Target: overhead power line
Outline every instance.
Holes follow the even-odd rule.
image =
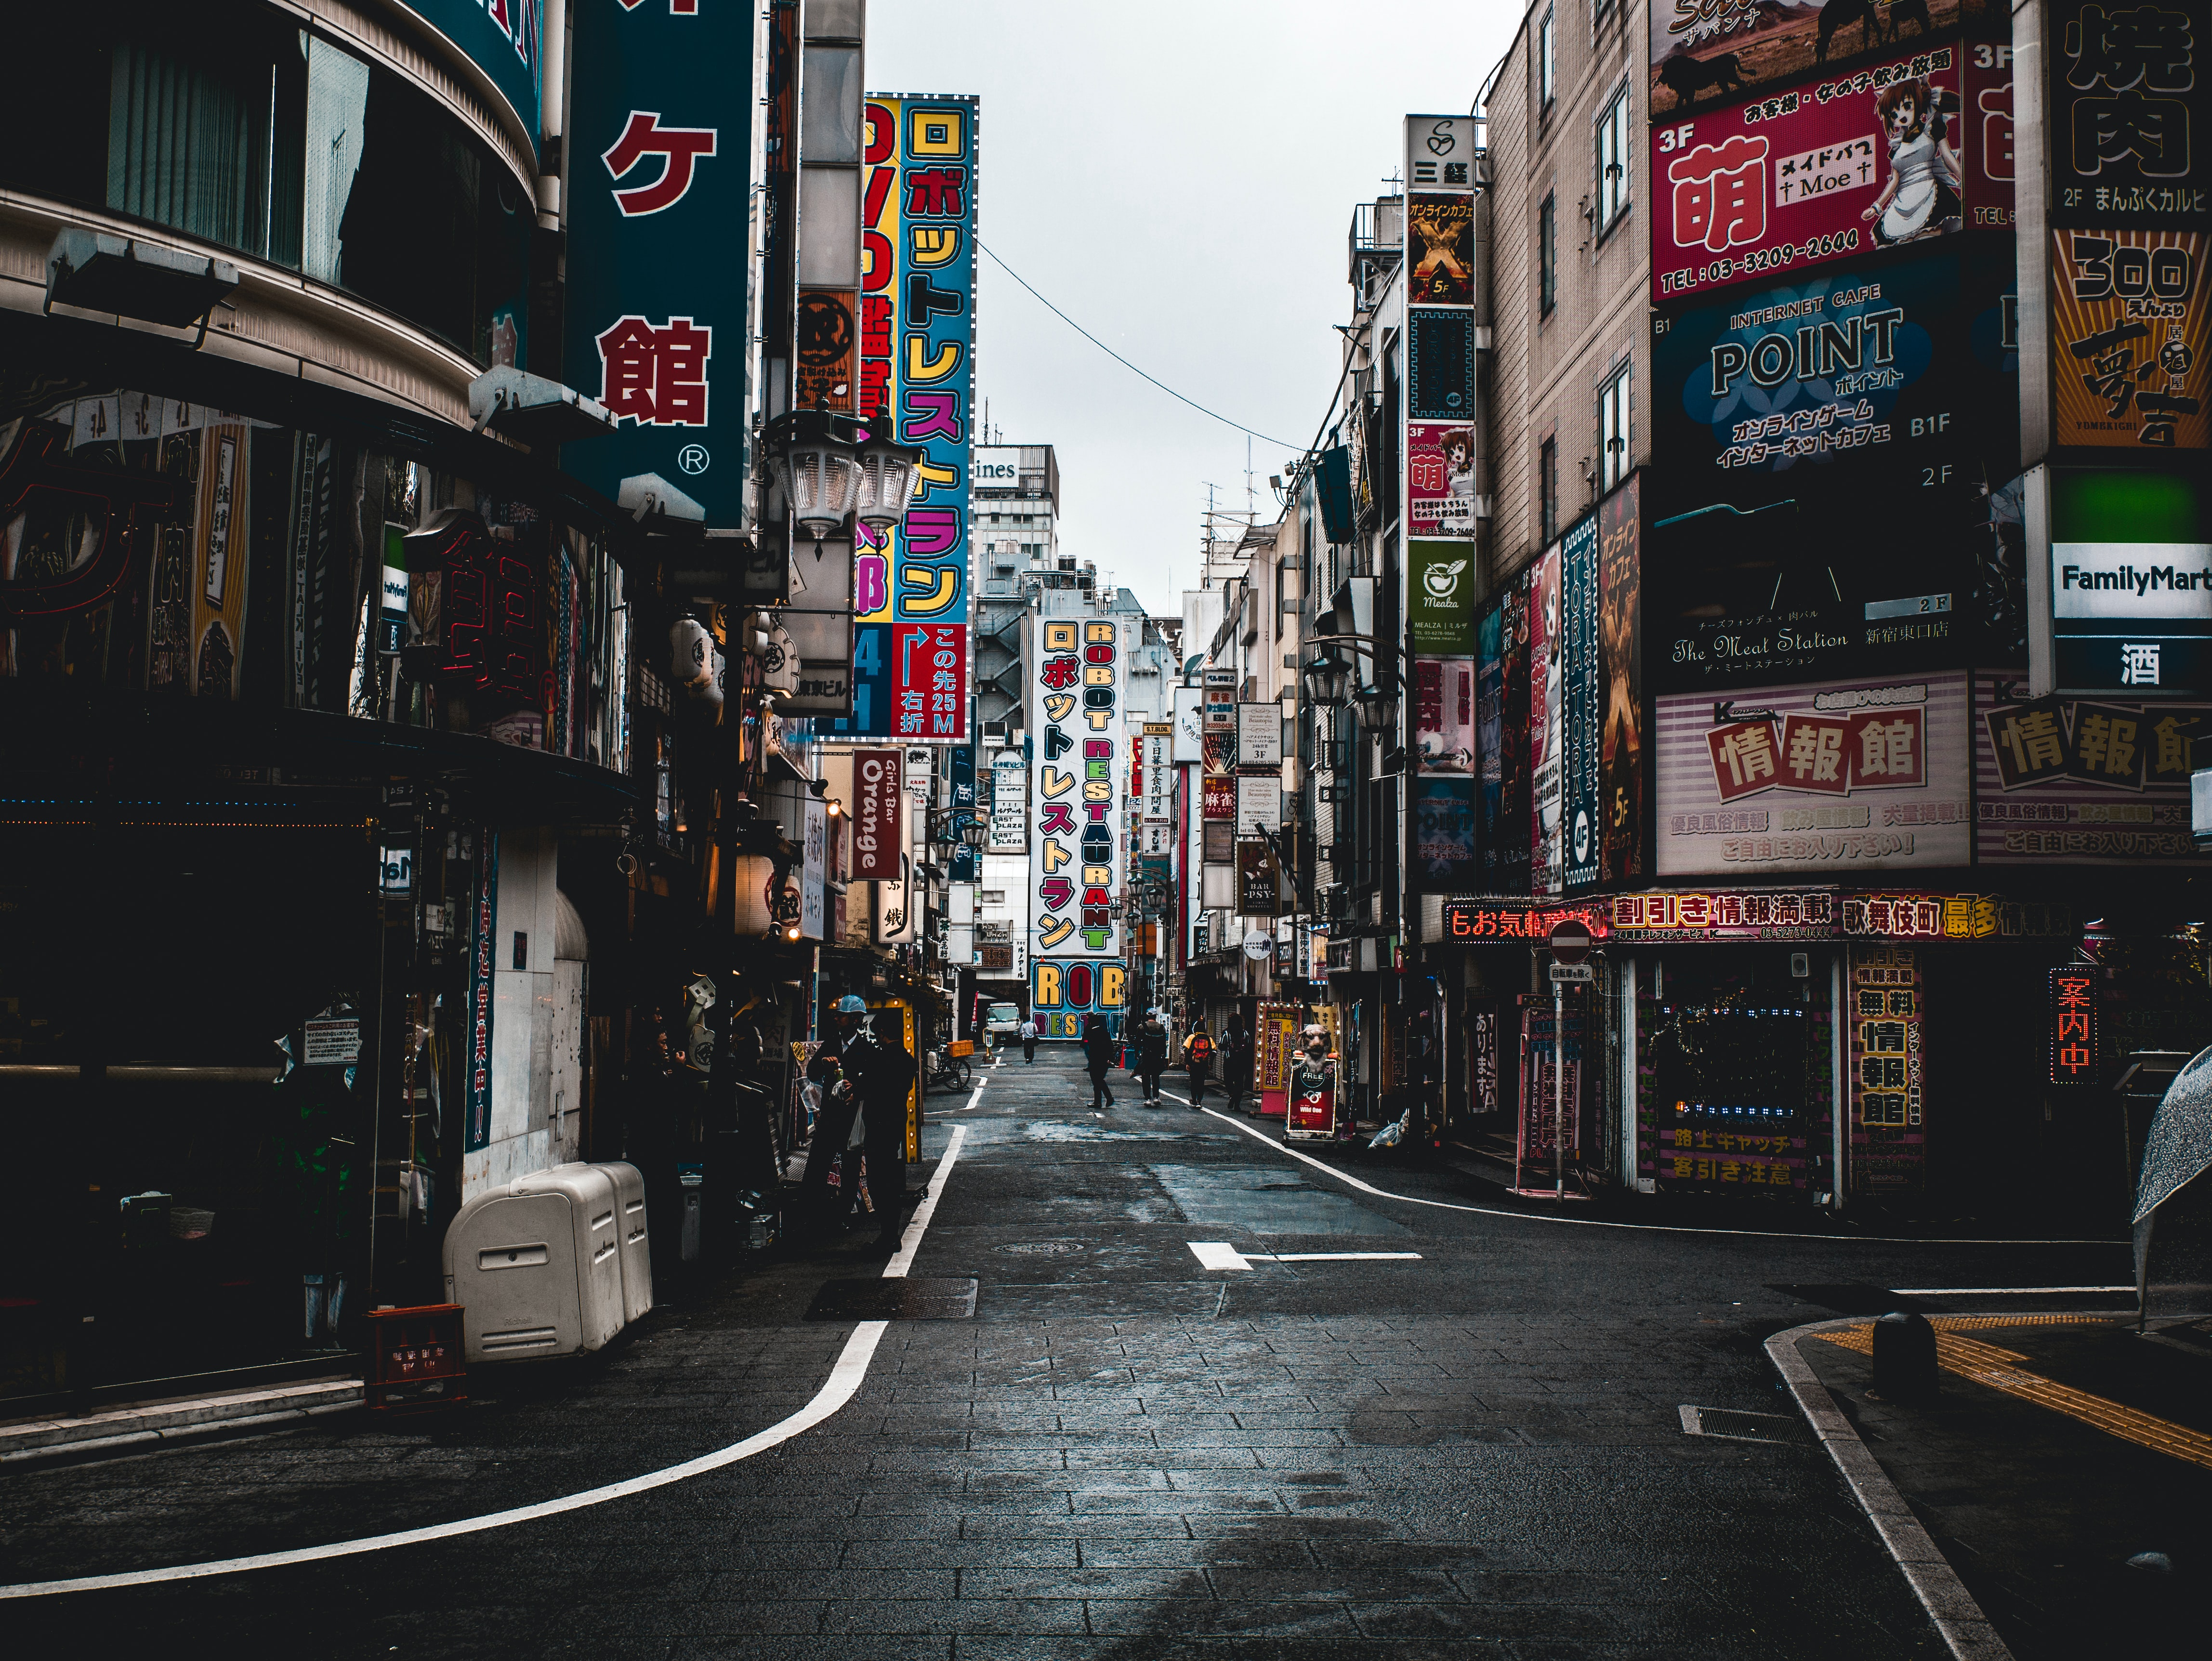
[[[1302,447],[1256,431],[1196,402],[1138,367],[1080,326],[1032,286],[978,238],[976,246],[1029,293],[1078,333],[1146,381],[1192,408],[1239,431],[1297,453]]]

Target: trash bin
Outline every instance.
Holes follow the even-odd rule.
[[[541,1358],[598,1349],[625,1323],[620,1234],[615,1183],[602,1168],[574,1163],[538,1172],[476,1196],[465,1205],[447,1233],[444,1256],[448,1302],[463,1305],[466,1361]]]

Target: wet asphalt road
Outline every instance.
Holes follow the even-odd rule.
[[[1680,1405],[1790,1412],[1760,1345],[1771,1332],[1838,1312],[1824,1288],[2089,1284],[2124,1279],[2123,1246],[1882,1243],[1606,1228],[1433,1209],[1358,1192],[1181,1103],[1147,1111],[1116,1078],[1121,1106],[1095,1116],[1074,1056],[1051,1049],[987,1073],[979,1102],[933,1096],[925,1149],[934,1161],[955,1123],[969,1132],[912,1273],[979,1281],[973,1319],[894,1322],[854,1399],[829,1421],[752,1458],[654,1492],[491,1531],[301,1566],[6,1603],[9,1648],[501,1657],[1933,1657],[1946,1652],[1822,1451],[1686,1436]],[[351,1415],[296,1432],[0,1476],[0,1579],[18,1582],[216,1560],[410,1528],[556,1497],[695,1457],[775,1423],[816,1396],[854,1327],[805,1317],[823,1281],[878,1274],[854,1238],[714,1285],[684,1288],[599,1356],[477,1372],[465,1415],[388,1425]],[[1243,1252],[1418,1251],[1418,1261],[1257,1262],[1247,1271],[1204,1269],[1190,1241],[1226,1241]],[[1332,1159],[1381,1189],[1480,1202],[1468,1176]]]

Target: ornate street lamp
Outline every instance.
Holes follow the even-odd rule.
[[[802,532],[819,547],[823,539],[837,532],[855,507],[860,487],[860,471],[850,438],[839,429],[839,418],[824,411],[788,412],[770,423],[763,448],[769,489],[763,517],[775,522],[787,509]]]
[[[856,510],[859,520],[881,543],[893,529],[903,525],[914,492],[922,447],[898,443],[888,407],[881,407],[871,419],[856,452],[859,478]]]

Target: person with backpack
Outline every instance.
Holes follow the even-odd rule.
[[[1138,1070],[1143,1085],[1145,1106],[1157,1109],[1160,1104],[1159,1080],[1168,1060],[1168,1033],[1157,1008],[1150,1010],[1138,1033]]]
[[[1183,1042],[1183,1056],[1188,1071],[1191,1094],[1190,1105],[1194,1110],[1202,1100],[1215,1050],[1214,1043],[1201,1019]]]

